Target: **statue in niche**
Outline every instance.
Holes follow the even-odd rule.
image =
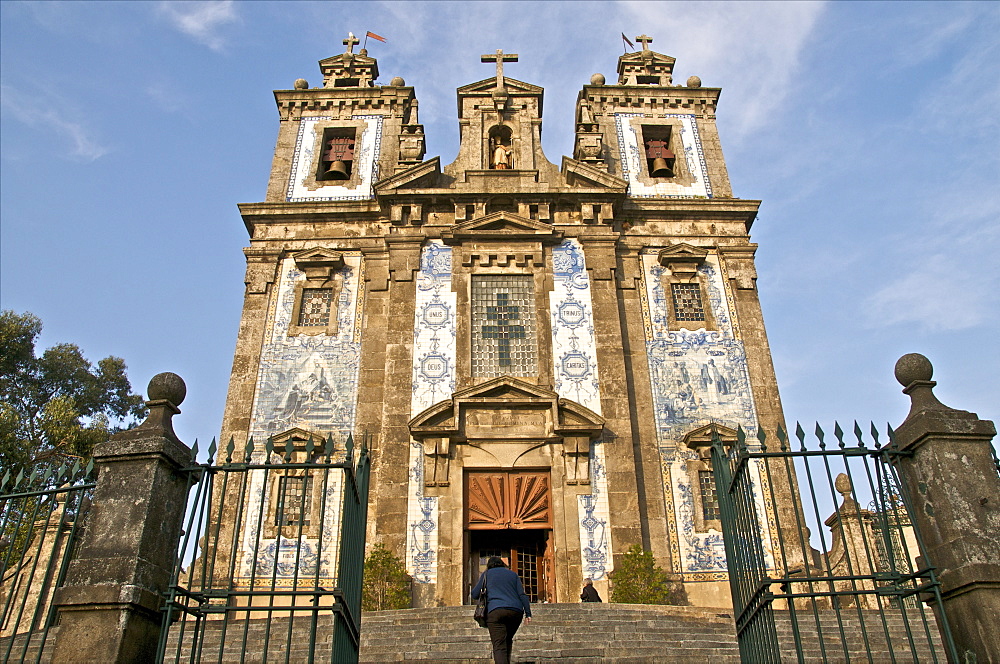
[[[591,105],[587,99],[581,99],[578,105],[578,123],[582,125],[591,125],[594,123]]]
[[[511,148],[503,143],[499,136],[494,136],[491,142],[491,160],[490,164],[492,169],[513,169],[513,152]]]

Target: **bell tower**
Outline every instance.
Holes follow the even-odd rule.
[[[512,171],[501,181],[512,182],[526,178],[532,182],[548,182],[557,172],[556,167],[545,159],[541,145],[541,128],[543,104],[543,88],[511,78],[504,73],[504,64],[518,62],[518,55],[506,53],[499,49],[494,53],[481,55],[482,62],[496,65],[496,76],[461,87],[457,90],[461,148],[455,162],[443,170],[465,182],[488,175],[495,176],[505,175],[498,173],[480,173],[484,171]]]

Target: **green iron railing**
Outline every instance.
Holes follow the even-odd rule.
[[[875,426],[871,427],[871,443],[866,442],[860,427],[855,422],[854,441],[846,442],[840,424],[834,426],[835,445],[827,445],[824,432],[817,424],[814,442],[808,442],[800,425],[796,428],[794,445],[780,428],[771,444],[762,430],[751,438],[740,428],[735,440],[725,441],[716,432],[712,439],[712,466],[717,489],[741,660],[758,664],[786,661],[958,661],[942,603],[935,569],[928,559],[922,538],[909,515],[912,508],[892,465],[893,446],[881,446]]]
[[[358,451],[351,436],[342,447],[329,437],[319,445],[311,439],[277,445],[270,438],[261,449],[250,439],[237,462],[235,444],[230,440],[221,463],[213,461],[217,451],[213,440],[206,463],[193,463],[198,454],[196,442],[188,472],[193,490],[185,532],[165,602],[157,661],[333,662],[337,664],[359,661],[361,596],[370,468],[367,436]]]
[[[55,607],[52,601],[55,591],[63,585],[74,547],[84,524],[94,486],[93,463],[82,465],[78,459],[55,467],[35,467],[28,475],[21,471],[14,477],[8,470],[0,481],[0,662],[40,662],[55,618]]]

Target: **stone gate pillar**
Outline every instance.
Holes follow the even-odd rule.
[[[187,391],[183,381],[175,374],[162,372],[149,381],[149,416],[139,427],[115,435],[95,448],[94,460],[99,472],[84,538],[68,569],[66,584],[55,595],[59,626],[52,660],[53,664],[154,662],[160,630],[162,593],[167,587],[178,550],[188,490],[186,478],[176,471],[190,463],[190,451],[174,434],[171,421]]]
[[[932,564],[937,567],[944,609],[961,661],[1000,662],[1000,490],[1000,480],[990,443],[996,432],[993,422],[979,419],[975,413],[948,408],[933,395],[932,366],[927,358],[918,354],[908,354],[900,358],[895,367],[895,376],[913,403],[905,421],[896,429],[893,444],[900,455],[895,457],[901,479],[912,501],[912,518],[922,537]]]

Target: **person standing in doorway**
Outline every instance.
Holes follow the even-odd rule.
[[[593,586],[593,581],[587,577],[581,596],[581,600],[584,602],[603,602],[597,591]]]
[[[487,627],[492,641],[494,664],[510,664],[513,639],[523,619],[527,623],[531,623],[531,610],[529,600],[518,575],[508,568],[501,558],[495,556],[489,558],[486,569],[473,588],[471,594],[473,601],[477,601],[484,590],[484,581],[487,600]]]

